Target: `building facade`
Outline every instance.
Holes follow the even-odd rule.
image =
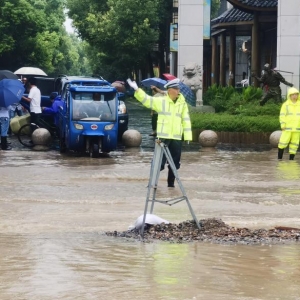
[[[209,40],[205,39],[205,22],[207,15],[206,5],[210,5],[210,0],[178,0],[178,53],[171,54],[170,65],[170,72],[181,78],[183,73],[184,66],[190,62],[195,62],[203,67],[203,90],[212,84],[229,85],[235,86],[237,82],[246,77],[250,78],[252,72],[260,75],[264,63],[270,63],[273,68],[281,71],[286,80],[293,83],[297,89],[300,85],[300,9],[299,0],[228,0],[226,5],[228,9],[211,23],[211,31]],[[287,87],[283,85],[282,89],[285,94]],[[251,83],[258,86],[257,82]]]

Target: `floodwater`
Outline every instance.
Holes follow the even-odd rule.
[[[148,136],[150,130],[150,112],[130,103],[131,111],[137,110],[130,121],[130,128],[142,130],[143,140],[141,148],[113,152],[110,156],[97,159],[60,154],[56,151],[36,152],[21,148],[12,137],[14,149],[10,151],[0,151],[0,180],[1,184],[0,209],[0,300],[21,299],[31,300],[50,299],[203,299],[271,299],[300,299],[300,253],[298,244],[290,243],[279,245],[222,245],[206,243],[174,244],[163,242],[146,243],[105,236],[104,231],[125,231],[144,210],[154,139]],[[253,151],[253,149],[227,150],[223,148],[211,149],[199,149],[198,145],[185,146],[179,174],[194,211],[199,219],[216,217],[233,226],[255,228],[281,226],[300,227],[299,185],[300,173],[299,157],[294,161],[288,161],[286,153],[283,161],[278,162],[276,150]],[[154,208],[155,214],[171,222],[181,222],[192,218],[185,202],[170,207],[157,203]],[[157,198],[166,199],[180,196],[180,190],[167,188],[166,184],[167,170],[160,173]]]

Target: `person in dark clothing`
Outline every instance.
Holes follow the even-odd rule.
[[[276,102],[281,103],[282,101],[282,96],[281,92],[280,83],[282,83],[291,87],[293,86],[293,84],[286,81],[284,77],[278,72],[274,70],[271,69],[269,64],[265,64],[264,67],[264,74],[260,78],[255,75],[257,74],[252,73],[252,77],[256,78],[259,82],[265,84],[263,85],[267,86],[266,93],[262,98],[259,105],[263,106],[269,99],[274,98]]]
[[[50,98],[51,103],[52,101],[52,106],[50,107],[42,107],[42,112],[45,114],[53,115],[54,119],[53,121],[56,127],[57,125],[58,127],[58,121],[59,115],[58,117],[59,107],[63,107],[64,104],[62,100],[61,102],[61,97],[60,95],[55,97],[51,95]]]

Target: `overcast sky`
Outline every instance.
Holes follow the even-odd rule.
[[[72,20],[67,17],[66,18],[66,22],[65,20],[64,25],[65,27],[67,32],[70,33],[74,33],[74,28],[72,26]]]

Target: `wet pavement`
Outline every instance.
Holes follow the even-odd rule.
[[[106,231],[124,231],[143,213],[153,148],[155,140],[147,135],[151,132],[150,110],[142,109],[137,102],[129,102],[128,106],[130,113],[130,128],[139,130],[144,138],[140,148],[112,152],[110,156],[97,159],[66,154],[62,156],[58,151],[36,152],[22,148],[12,136],[13,151],[0,151],[1,188],[0,207],[0,300],[22,299],[194,299],[300,299],[300,273],[299,246],[297,242],[278,245],[263,244],[253,245],[220,245],[207,242],[175,243],[164,242],[144,243],[131,239],[122,239],[104,235]],[[300,227],[299,185],[300,173],[299,157],[290,162],[286,153],[283,161],[277,161],[275,150],[223,147],[215,149],[202,149],[195,143],[185,147],[179,174],[195,213],[199,219],[219,218],[229,225],[254,229],[281,226]],[[155,204],[154,213],[170,222],[179,223],[191,219],[186,203],[182,202],[171,207]],[[166,183],[167,172],[163,171],[160,176],[157,197],[167,199],[180,195],[180,190],[167,188]]]

